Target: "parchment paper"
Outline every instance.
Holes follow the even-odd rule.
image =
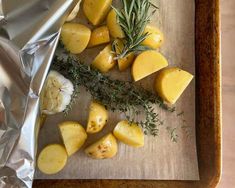
[[[84,154],[84,148],[112,130],[119,120],[123,119],[122,115],[115,113],[110,113],[110,117],[108,123],[101,133],[90,135],[84,147],[78,152],[69,158],[67,165],[60,173],[51,176],[45,175],[38,171],[36,173],[36,179],[143,179],[166,180],[199,180],[195,135],[195,79],[193,81],[183,94],[176,104],[177,112],[184,111],[184,115],[179,116],[163,111],[156,106],[156,110],[164,121],[164,124],[158,137],[145,136],[145,147],[138,149],[119,143],[118,153],[113,159],[99,160],[95,160],[88,157]],[[170,66],[177,66],[195,75],[194,23],[195,9],[194,1],[190,0],[159,0],[153,2],[160,8],[154,16],[152,24],[157,26],[164,32],[165,38],[165,43],[160,50],[168,59]],[[55,115],[48,118],[39,135],[39,151],[48,144],[55,143],[63,143],[58,130],[58,123],[65,120],[74,120],[79,122],[86,128],[88,113],[88,107],[90,103],[90,95],[83,89],[81,89],[81,94],[77,103],[68,117],[66,117],[62,114]],[[91,49],[87,50],[80,56],[83,61],[90,63],[98,53],[104,46],[95,49]],[[116,67],[110,74],[113,79],[130,80],[130,69],[121,74]],[[177,132],[179,138],[177,143],[173,143],[170,139],[169,133],[164,126],[168,126],[172,128],[177,128]],[[141,81],[140,84],[149,89],[153,90],[153,84],[157,73]],[[76,21],[87,25],[88,22],[80,11]]]

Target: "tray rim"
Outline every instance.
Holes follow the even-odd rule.
[[[101,187],[113,188],[120,187],[162,187],[185,188],[191,187],[196,188],[216,187],[220,181],[221,175],[221,121],[222,117],[221,110],[221,51],[220,45],[221,41],[220,10],[220,0],[195,0],[196,8],[195,17],[196,65],[196,123],[198,160],[199,164],[200,181],[170,181],[148,180],[35,180],[33,187],[46,187],[46,186],[59,188],[66,187],[82,187],[80,188]]]

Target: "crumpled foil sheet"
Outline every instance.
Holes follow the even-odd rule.
[[[35,159],[37,147],[37,135],[39,128],[39,96],[59,39],[60,28],[69,12],[78,1],[74,0],[0,0],[0,188],[5,187],[32,187],[33,178],[35,169]]]

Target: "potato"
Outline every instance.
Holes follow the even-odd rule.
[[[96,102],[92,102],[90,106],[89,116],[88,121],[87,128],[86,132],[91,134],[96,133],[102,130],[106,123],[107,123],[108,117],[108,112],[104,106]]]
[[[144,134],[142,130],[138,125],[133,123],[131,124],[127,121],[120,121],[116,126],[113,132],[114,135],[117,139],[126,144],[135,147],[143,147],[144,145]]]
[[[160,97],[161,97],[166,101],[172,104],[174,104],[178,99],[189,84],[193,78],[193,77],[194,76],[187,72],[175,67],[176,68],[169,68],[162,70],[159,74],[156,79],[155,86],[156,90]]]
[[[68,156],[70,156],[79,150],[85,142],[87,138],[87,135],[84,129],[79,123],[70,121],[68,121],[60,124],[59,125],[60,132],[66,149]]]
[[[118,61],[118,66],[120,71],[124,71],[131,66],[133,62],[135,57],[134,53],[131,53],[129,54],[123,58],[120,58],[116,61]],[[115,44],[116,51],[117,53],[121,53],[122,50],[124,46],[121,40],[116,40],[116,46]]]
[[[61,40],[67,50],[74,54],[78,54],[84,51],[87,46],[90,39],[91,33],[90,29],[83,25],[75,23],[65,23],[62,28],[61,35]]]
[[[72,11],[69,15],[66,20],[67,22],[71,21],[75,18],[76,18],[77,15],[79,11],[80,7],[81,0],[78,1],[78,2]]]
[[[113,53],[111,45],[110,44],[108,45],[97,55],[95,59],[92,63],[91,66],[99,70],[100,72],[105,73],[112,69],[116,64],[116,61],[114,60],[115,54]]]
[[[151,50],[143,52],[139,55],[138,55],[133,64],[132,69],[132,74],[134,81],[137,81],[142,79],[146,77],[159,70],[168,66],[168,63],[164,56],[158,52]]]
[[[110,42],[109,30],[107,26],[101,26],[101,27],[94,29],[91,34],[90,40],[88,46],[88,47],[92,47],[103,44]]]
[[[45,174],[55,174],[62,170],[66,164],[67,162],[67,155],[66,151],[64,147],[58,144],[53,144],[45,147],[40,153],[38,157],[37,164],[39,170]]]
[[[102,138],[98,141],[93,144],[87,148],[86,147],[85,153],[89,156],[95,159],[100,159],[111,158],[115,156],[117,152],[118,148],[117,146],[117,142],[114,136],[110,133]]]
[[[90,22],[94,25],[98,25],[103,22],[110,9],[112,2],[112,0],[84,0],[83,7],[83,9],[84,13]]]
[[[164,41],[164,36],[162,32],[157,28],[153,26],[149,25],[147,25],[145,29],[144,33],[149,33],[149,37],[148,35],[147,37],[142,43],[142,45],[144,45],[154,49],[156,49],[162,46],[162,45]]]
[[[109,13],[107,17],[107,25],[109,29],[110,33],[111,36],[115,38],[124,38],[125,36],[124,31],[123,33],[122,29],[117,20],[117,15],[114,9],[112,9]]]

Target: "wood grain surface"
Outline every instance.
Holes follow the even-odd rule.
[[[219,0],[196,0],[196,97],[196,103],[197,105],[196,109],[197,141],[200,177],[201,181],[155,181],[113,180],[45,180],[35,181],[34,187],[41,187],[60,188],[64,187],[69,188],[77,187],[84,188],[141,188],[169,188],[210,188],[216,187],[221,175],[221,105],[220,74],[221,76],[220,67],[221,67],[220,60],[220,36],[219,13]]]
[[[222,49],[223,79],[223,170],[221,182],[218,187],[221,188],[231,188],[235,187],[235,151],[234,153],[235,145],[235,136],[234,138],[235,130],[235,122],[234,124],[235,116],[235,73],[234,75],[235,67],[235,50],[234,46],[235,42],[235,0],[221,0],[221,6],[222,40],[222,46],[221,51]]]

